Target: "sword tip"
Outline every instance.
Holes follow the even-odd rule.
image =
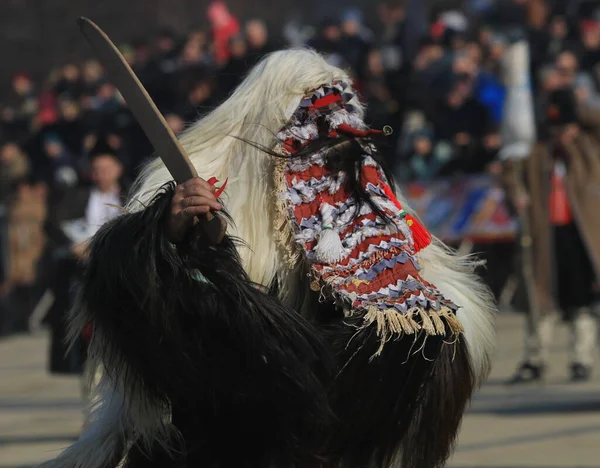
[[[80,28],[82,28],[91,21],[87,18],[82,16],[77,19],[77,22]]]

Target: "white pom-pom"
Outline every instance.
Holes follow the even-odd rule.
[[[345,251],[338,233],[334,228],[334,216],[336,209],[331,205],[327,203],[322,203],[320,209],[322,228],[318,243],[315,248],[315,257],[318,262],[326,264],[330,264],[338,262],[344,258]]]
[[[332,228],[326,228],[321,234],[318,243],[315,248],[315,259],[321,263],[330,264],[341,261],[344,257],[345,251],[338,233]]]

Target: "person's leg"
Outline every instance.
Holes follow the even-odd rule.
[[[571,340],[571,380],[576,381],[584,381],[589,379],[591,375],[591,371],[593,367],[595,354],[597,345],[597,320],[592,314],[590,308],[584,307],[576,310],[573,315],[572,320],[570,320]]]
[[[29,319],[33,311],[35,305],[34,300],[34,289],[32,285],[20,285],[14,288],[16,313],[15,322],[15,327],[14,331],[17,333],[25,333],[29,332]]]
[[[525,351],[522,363],[508,383],[512,384],[518,384],[539,381],[543,378],[547,364],[555,326],[557,321],[557,314],[554,312],[550,312],[542,316],[536,327],[530,326],[528,322],[525,339]]]
[[[594,361],[594,352],[597,345],[597,323],[591,312],[591,307],[593,300],[593,286],[594,278],[593,269],[586,249],[575,224],[557,228],[557,255],[559,271],[558,294],[560,304],[571,331],[570,351],[571,369],[571,380],[578,381],[589,379]]]
[[[9,290],[7,285],[0,285],[0,338],[6,334],[9,327],[8,323],[10,306],[9,301]]]
[[[478,252],[478,256],[486,261],[485,267],[481,273],[485,282],[490,288],[497,300],[499,299],[503,289],[510,275],[513,268],[513,263],[506,260],[514,258],[515,249],[513,243],[500,243],[498,244],[490,244],[476,245],[473,252]]]
[[[540,319],[538,327],[534,330],[528,333],[526,340],[525,361],[526,361],[538,366],[545,366],[549,359],[549,351],[552,341],[557,320],[557,314],[553,312],[545,315]]]

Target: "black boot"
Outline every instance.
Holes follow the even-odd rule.
[[[545,370],[545,366],[540,364],[534,364],[530,362],[525,362],[518,368],[516,372],[513,376],[508,382],[509,385],[524,384],[538,382],[542,381]]]
[[[574,363],[571,367],[571,376],[570,378],[571,382],[582,382],[589,381],[591,377],[592,367],[579,363]]]

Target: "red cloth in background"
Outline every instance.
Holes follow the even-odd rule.
[[[57,122],[59,118],[59,115],[57,109],[57,101],[56,96],[51,92],[48,91],[41,93],[38,99],[38,112],[37,116],[38,122],[41,126],[46,126],[51,125]]]
[[[557,161],[554,166],[551,181],[551,187],[549,201],[550,220],[552,225],[557,226],[564,226],[572,223],[573,219],[565,182],[566,174],[566,169],[564,163],[561,161]]]
[[[240,33],[240,26],[238,21],[229,11],[226,5],[222,1],[217,1],[210,4],[207,11],[208,17],[212,25],[212,30],[214,45],[214,53],[216,61],[220,65],[224,64],[230,59],[230,50],[229,43],[231,39]]]

